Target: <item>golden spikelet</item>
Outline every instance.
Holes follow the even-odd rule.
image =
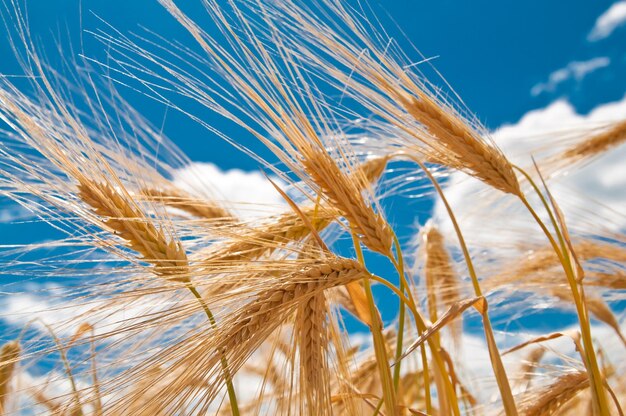
[[[357,182],[341,171],[335,161],[324,151],[311,149],[311,155],[302,161],[306,171],[315,183],[322,189],[323,193],[330,202],[332,206],[339,210],[348,221],[352,229],[360,238],[364,245],[371,250],[386,255],[390,255],[393,237],[391,229],[381,214],[375,212],[372,207],[367,204],[361,194],[362,190],[357,186]]]
[[[227,350],[243,344],[258,332],[265,325],[274,320],[274,314],[286,306],[303,303],[316,294],[328,289],[361,279],[367,276],[365,269],[355,260],[343,258],[326,259],[319,265],[309,267],[299,272],[290,280],[283,282],[280,286],[269,289],[260,293],[257,299],[248,305],[238,314],[239,318],[236,323],[228,329],[228,334],[225,338],[227,345]]]
[[[142,259],[153,265],[155,273],[172,280],[182,282],[189,282],[188,260],[181,243],[172,239],[168,241],[162,230],[157,229],[153,223],[137,208],[129,203],[122,195],[109,185],[105,183],[97,183],[81,177],[78,187],[80,198],[92,208],[95,213],[103,217],[103,225],[111,230],[122,239],[126,241],[129,248],[142,255]]]
[[[556,267],[560,265],[558,258],[551,247],[544,246],[529,251],[512,264],[505,268],[506,272],[495,275],[485,280],[485,285],[493,288],[513,282],[518,280],[520,276],[524,276],[525,282],[538,283],[542,282],[546,278],[540,274],[549,272],[551,268]],[[626,263],[626,248],[614,244],[586,239],[582,239],[573,243],[573,248],[580,260],[585,261],[599,258],[608,260],[619,263]],[[591,273],[592,278],[595,282],[590,283],[601,287],[601,281],[609,282],[613,285],[619,286],[624,284],[620,278],[624,273],[617,272],[614,276],[610,277],[597,274]],[[587,277],[584,282],[587,283]]]
[[[141,194],[147,197],[151,200],[157,201],[163,204],[186,212],[198,218],[210,220],[220,223],[231,223],[235,221],[235,217],[226,209],[215,202],[209,201],[192,196],[179,189],[170,188],[164,189],[145,188],[141,190]]]
[[[587,273],[585,277],[585,284],[591,286],[605,287],[606,288],[621,290],[626,290],[626,271],[618,270],[612,273],[596,272]]]
[[[566,150],[560,155],[558,159],[580,159],[592,157],[618,146],[626,141],[626,120],[614,123],[614,124],[604,131],[598,134],[593,135],[580,143]]]
[[[323,292],[313,296],[299,307],[296,316],[296,334],[300,356],[300,392],[306,399],[306,405],[307,413],[316,415],[331,414],[330,403],[330,394],[328,390],[328,381],[326,377],[328,369],[326,360],[328,337],[326,326],[327,308],[325,296]]]
[[[442,107],[431,97],[421,91],[417,91],[415,96],[410,96],[406,94],[398,94],[397,96],[401,104],[414,119],[424,126],[432,136],[438,140],[435,152],[431,157],[444,165],[451,165],[450,152],[456,160],[451,167],[469,171],[474,176],[489,185],[506,193],[520,195],[521,191],[518,180],[509,161],[497,148],[489,145],[462,120]]]
[[[362,181],[360,188],[364,189],[378,181],[384,172],[390,157],[391,156],[384,156],[382,157],[378,157],[367,160],[359,165],[352,176],[356,179]]]
[[[520,406],[520,414],[526,416],[549,416],[555,414],[564,405],[582,391],[588,388],[590,384],[588,375],[583,372],[567,373],[560,377],[555,381],[547,386],[528,393],[524,399],[524,405]]]
[[[15,371],[16,363],[21,351],[20,345],[16,340],[3,345],[0,351],[0,416],[6,414],[6,407],[9,397],[9,390],[10,382]]]
[[[425,260],[424,271],[428,296],[428,306],[431,321],[435,322],[438,318],[438,299],[441,303],[442,309],[447,309],[457,302],[461,299],[459,288],[459,279],[454,269],[449,255],[445,247],[443,236],[437,228],[430,223],[422,235],[425,248],[424,252]],[[462,329],[462,320],[460,317],[448,326],[455,342],[459,342]]]

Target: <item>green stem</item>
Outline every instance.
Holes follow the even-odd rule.
[[[398,391],[400,377],[401,363],[401,358],[403,350],[403,339],[405,322],[406,306],[404,302],[400,299],[399,302],[399,318],[398,330],[396,338],[396,347],[395,362],[396,364],[394,370],[393,378],[394,390]],[[399,242],[396,236],[394,234],[394,243],[396,252],[397,262],[392,258],[391,259],[399,275],[400,286],[400,290],[403,294],[407,288],[405,287],[404,270],[404,266],[403,259]]]
[[[593,402],[599,412],[602,416],[607,416],[610,414],[608,402],[603,385],[603,379],[597,361],[592,339],[591,330],[588,313],[584,299],[584,289],[582,285],[579,286],[573,270],[573,266],[568,251],[566,243],[557,221],[545,198],[536,184],[529,174],[522,169],[516,166],[515,168],[524,175],[531,185],[540,199],[549,216],[558,238],[559,244],[554,239],[543,222],[532,207],[524,195],[520,195],[521,200],[545,234],[558,257],[564,271],[573,296],[581,330],[581,336],[583,341],[584,351],[590,372],[590,376],[593,387]]]
[[[393,377],[394,387],[397,393],[399,386],[401,363],[401,359],[403,351],[403,343],[406,309],[406,303],[400,298],[399,311],[399,326],[397,335],[396,346],[395,364]],[[409,286],[405,276],[404,262],[400,242],[394,232],[394,243],[397,260],[392,257],[390,259],[396,268],[399,278],[400,286],[399,290],[404,294],[405,290],[413,303],[413,301]],[[428,366],[425,345],[421,345],[421,351],[425,398],[427,413],[431,413],[432,409],[430,390],[430,381],[428,371]]]
[[[224,351],[220,351],[221,357],[221,364],[227,388],[230,405],[233,416],[240,416],[236,394],[232,380],[232,377],[228,368],[228,363],[224,353]],[[187,283],[187,287],[196,298],[200,304],[209,320],[212,328],[216,328],[216,320],[202,297],[195,287],[191,283]]]
[[[363,282],[370,312],[371,320],[370,330],[372,334],[375,353],[381,379],[385,407],[388,414],[393,416],[397,415],[396,401],[396,397],[386,350],[387,346],[382,333],[382,324],[379,313],[374,301],[369,277],[364,277]],[[354,233],[352,237],[357,258],[361,265],[365,266],[363,254],[360,246],[360,242]]]
[[[60,355],[68,378],[71,386],[73,396],[76,403],[76,408],[78,415],[82,416],[83,414],[81,401],[77,386],[73,375],[72,370],[66,355],[64,347],[58,338],[53,330],[49,325],[44,322],[42,322],[44,326],[48,329],[56,345],[58,346]]]
[[[459,416],[460,414],[456,393],[448,375],[445,366],[440,355],[440,346],[434,337],[430,337],[425,341],[428,343],[432,353],[436,368],[444,375],[443,380],[445,393],[451,404],[455,416]],[[383,285],[398,296],[398,297],[409,309],[413,315],[419,337],[428,329],[426,323],[422,317],[418,312],[412,296],[409,298],[396,287],[387,281],[377,276],[373,275],[371,279]],[[425,354],[425,348],[423,345],[421,348],[423,364],[425,387],[430,385],[427,360]],[[430,389],[425,395],[427,407],[431,406],[430,401]],[[406,293],[411,295],[410,290]]]
[[[489,353],[497,383],[501,394],[505,412],[507,416],[517,416],[518,413],[510,386],[495,340],[488,312],[485,310],[481,315]],[[446,210],[451,221],[460,244],[476,296],[483,296],[471,257],[463,236],[453,211],[448,202],[440,186],[437,181],[423,163],[416,158],[411,158],[418,164],[428,177],[435,188],[445,206]]]

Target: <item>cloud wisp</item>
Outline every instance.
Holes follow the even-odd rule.
[[[208,163],[194,162],[187,166],[176,170],[174,174],[174,183],[178,186],[193,194],[223,203],[232,207],[233,212],[243,219],[253,219],[261,216],[274,214],[284,211],[286,207],[286,203],[267,178],[260,172],[249,172],[238,169],[222,170],[214,164]],[[274,177],[271,179],[279,186],[284,187],[284,181]]]
[[[593,42],[607,38],[618,28],[626,23],[626,1],[619,1],[615,3],[601,15],[597,19],[593,28],[587,37],[588,41]]]
[[[573,61],[567,64],[566,66],[555,71],[550,74],[546,82],[536,84],[531,90],[531,95],[536,96],[546,92],[551,93],[555,91],[558,86],[570,80],[581,82],[585,77],[599,69],[609,66],[611,62],[608,57],[598,57],[585,61]]]

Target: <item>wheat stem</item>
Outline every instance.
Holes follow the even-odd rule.
[[[389,366],[389,361],[386,350],[386,346],[382,332],[382,324],[379,313],[374,301],[370,283],[370,279],[366,277],[364,280],[364,288],[365,290],[371,317],[370,332],[372,333],[373,341],[379,373],[381,380],[385,407],[388,414],[394,416],[398,415],[396,404],[395,391]],[[353,243],[359,263],[365,268],[365,264],[358,237],[352,233]]]
[[[485,309],[481,314],[483,321],[483,326],[487,342],[489,353],[497,383],[501,394],[505,412],[509,416],[515,416],[518,414],[513,396],[507,376],[496,344],[487,310]],[[470,254],[455,216],[438,182],[426,166],[418,158],[412,158],[421,168],[426,174],[440,196],[455,230],[455,232],[459,241],[476,296],[482,296],[482,291],[471,258]]]
[[[78,416],[83,416],[82,406],[78,390],[72,370],[66,355],[65,348],[61,343],[54,331],[49,325],[44,322],[41,323],[47,328],[51,335],[56,345],[57,345],[60,356],[65,369],[66,374],[69,380],[75,405],[74,411],[76,411]]]
[[[608,402],[602,382],[603,378],[599,369],[591,335],[591,329],[586,304],[584,300],[584,290],[581,283],[580,288],[569,255],[569,251],[562,232],[554,215],[541,191],[533,179],[524,171],[520,168],[516,168],[527,178],[546,209],[559,240],[560,249],[556,242],[530,204],[524,196],[520,195],[521,200],[545,234],[552,245],[559,259],[565,274],[572,293],[580,324],[585,356],[590,372],[589,376],[591,380],[594,405],[602,416],[609,416],[609,410]]]
[[[221,358],[220,361],[228,393],[232,414],[235,416],[239,416],[239,408],[236,394],[229,368],[228,362],[225,356],[224,351],[220,351]],[[191,283],[187,283],[187,287],[198,301],[203,309],[213,329],[217,327],[216,321],[208,306],[196,288]]]

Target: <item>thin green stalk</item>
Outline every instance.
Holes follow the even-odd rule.
[[[559,242],[560,248],[526,198],[520,194],[520,199],[525,206],[546,235],[559,259],[571,289],[579,321],[585,354],[590,372],[590,376],[593,387],[593,401],[599,413],[603,416],[608,416],[610,413],[608,402],[603,385],[603,379],[598,365],[591,334],[591,330],[588,313],[584,299],[584,289],[581,283],[580,288],[573,269],[566,242],[557,221],[547,201],[537,185],[527,172],[518,167],[514,167],[524,175],[531,185],[540,199],[546,210],[549,216],[558,238]]]
[[[396,397],[386,350],[386,343],[383,336],[379,313],[374,301],[369,277],[364,277],[364,287],[372,319],[371,320],[370,330],[373,338],[374,348],[383,390],[384,403],[386,410],[389,415],[398,415],[396,404]],[[357,258],[361,265],[365,267],[363,254],[361,250],[360,243],[354,232],[352,235]]]
[[[44,322],[42,322],[44,326],[48,329],[56,345],[58,346],[60,355],[68,378],[69,380],[77,411],[78,411],[78,415],[83,416],[82,405],[80,401],[80,397],[76,383],[73,375],[72,370],[66,355],[64,347],[58,338],[53,330],[49,325]]]
[[[401,366],[401,359],[403,351],[404,326],[405,324],[406,306],[404,301],[400,298],[399,311],[399,325],[396,342],[396,349],[394,373],[393,376],[394,387],[398,392]],[[397,260],[391,257],[390,258],[398,273],[400,284],[400,291],[403,293],[407,292],[413,303],[412,295],[409,287],[406,281],[404,266],[404,262],[400,243],[394,232],[394,243]],[[427,413],[432,413],[432,406],[430,390],[430,383],[428,371],[428,367],[425,344],[421,348],[424,389]]]
[[[231,409],[233,416],[240,416],[236,394],[232,380],[232,377],[228,368],[228,363],[223,351],[220,351],[221,357],[221,364],[226,384]],[[212,328],[216,328],[216,321],[212,313],[206,304],[206,303],[195,287],[189,283],[187,287],[196,298],[200,304],[209,320]]]
[[[401,363],[400,359],[402,355],[406,309],[405,303],[401,300],[399,300],[399,318],[398,330],[396,338],[396,352],[395,359],[396,365],[394,369],[393,378],[394,390],[398,391],[400,377]],[[404,270],[404,264],[400,246],[400,245],[398,240],[394,233],[394,242],[396,253],[398,259],[396,262],[392,257],[391,259],[399,275],[400,291],[404,293],[407,288],[405,287]]]
[[[485,309],[481,314],[490,357],[496,379],[502,398],[504,409],[507,416],[518,416],[517,410],[507,375],[498,350],[487,310]],[[475,270],[465,241],[453,211],[450,206],[438,182],[424,164],[416,158],[412,158],[426,174],[438,193],[446,209],[460,244],[476,296],[483,296]]]
[[[446,377],[443,377],[445,385],[444,388],[446,395],[451,403],[455,416],[460,416],[460,410],[458,406],[458,401],[454,387],[451,382],[443,362],[439,353],[440,347],[433,338],[429,338],[425,341],[429,344],[436,367]],[[396,287],[389,282],[377,276],[373,275],[371,279],[383,285],[396,294],[401,301],[407,306],[413,315],[416,325],[418,336],[428,329],[424,320],[417,310],[416,306],[412,297],[409,298]],[[425,349],[421,347],[423,363],[423,369],[426,373],[425,376],[425,386],[429,386],[428,364],[425,355]],[[426,404],[432,406],[429,401],[430,391],[426,395]],[[406,293],[410,295],[410,290]],[[396,366],[399,361],[396,361]]]

